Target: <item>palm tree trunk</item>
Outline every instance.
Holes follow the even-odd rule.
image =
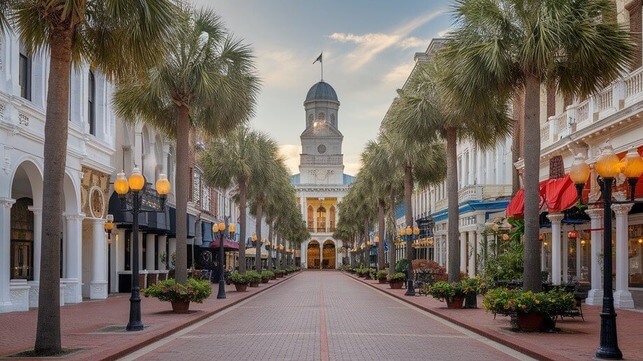
[[[379,244],[377,244],[377,255],[378,259],[377,270],[384,270],[384,250],[385,228],[385,203],[383,199],[378,199],[378,230]]]
[[[523,155],[523,138],[522,129],[524,129],[524,115],[525,117],[524,108],[524,88],[518,94],[518,98],[514,101],[513,116],[512,144],[511,148],[512,152],[512,197],[520,190],[521,183],[518,169],[515,167],[515,163],[518,162]]]
[[[460,253],[459,222],[458,180],[457,165],[457,128],[448,128],[446,131],[447,155],[446,153],[447,163],[447,177],[446,181],[447,185],[448,217],[447,244],[448,242],[448,282],[458,282],[460,279]]]
[[[273,224],[271,221],[268,226],[268,241],[271,245],[271,250],[274,249],[273,238]],[[267,267],[269,270],[273,268],[272,265],[272,260],[271,251],[268,251],[268,254]]]
[[[364,234],[365,238],[364,238],[367,245],[367,247],[365,247],[365,256],[366,254],[365,261],[366,267],[369,268],[371,267],[370,256],[370,243],[369,224],[369,220],[365,218],[364,223]]]
[[[407,164],[404,171],[404,194],[406,206],[405,222],[407,226],[413,227],[412,199],[413,183],[413,179],[412,166]],[[413,246],[412,248],[411,236],[407,237],[406,248],[408,264],[407,270],[409,278],[412,274]]]
[[[255,267],[257,272],[261,272],[261,247],[262,243],[261,242],[262,238],[261,229],[261,223],[263,216],[263,212],[262,201],[258,200],[256,208],[256,226],[255,231],[256,235],[255,258]]]
[[[525,94],[525,118],[524,137],[525,153],[524,166],[525,204],[524,209],[525,229],[524,266],[523,285],[524,289],[536,292],[540,291],[542,286],[541,281],[540,247],[538,239],[539,227],[539,199],[540,141],[540,116],[539,112],[540,102],[540,82],[538,78],[530,75],[526,77]]]
[[[190,129],[189,110],[185,105],[178,108],[178,113],[176,149],[177,154],[176,161],[175,189],[176,203],[176,257],[175,278],[178,283],[187,283],[187,212],[188,192],[190,188],[190,176],[189,149],[190,145],[189,140]],[[138,255],[133,256],[138,257]]]
[[[71,36],[70,32],[51,34],[51,48],[50,70],[48,82],[44,148],[44,163],[43,182],[46,186],[45,194],[42,205],[43,212],[41,240],[42,238],[40,265],[41,269],[39,287],[38,318],[34,351],[39,355],[49,355],[61,352],[60,305],[60,236],[62,232],[63,190],[67,149],[68,129],[68,102],[71,59]]]
[[[388,229],[389,237],[389,275],[393,275],[395,273],[396,255],[396,246],[394,242],[396,234],[394,226],[392,226],[393,229]],[[394,221],[389,224],[393,225],[395,224],[394,220],[395,204],[395,194],[393,189],[391,189],[390,194],[390,201],[391,205],[389,209],[389,215]]]
[[[239,180],[238,184],[239,192],[239,209],[240,229],[239,252],[239,272],[243,274],[246,270],[246,258],[245,254],[246,234],[246,220],[247,198],[247,180],[243,178]]]

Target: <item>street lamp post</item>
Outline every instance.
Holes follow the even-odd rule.
[[[613,152],[613,148],[609,145],[604,148],[595,165],[601,190],[604,212],[603,219],[604,223],[603,230],[604,234],[603,243],[603,302],[601,315],[600,344],[595,353],[597,358],[606,359],[622,359],[622,353],[618,347],[616,319],[612,286],[612,204],[635,203],[642,203],[635,200],[635,188],[637,181],[643,172],[643,160],[635,150],[629,151],[622,162]],[[582,201],[582,190],[590,175],[590,170],[583,157],[580,153],[575,159],[570,170],[570,177],[576,185],[578,196]],[[612,200],[612,188],[614,179],[622,172],[628,180],[630,187],[630,199],[626,201],[620,201]]]
[[[415,234],[415,236],[419,235],[419,230],[417,227],[413,228],[409,225],[403,231],[406,237],[407,259],[407,290],[405,294],[407,296],[415,296],[415,292],[413,282],[413,269],[412,269],[413,251],[412,242]]]
[[[138,221],[139,214],[143,212],[163,212],[165,208],[165,203],[166,197],[170,190],[170,184],[165,174],[160,174],[156,184],[156,191],[160,196],[160,204],[156,204],[156,208],[144,209],[141,208],[143,190],[146,186],[146,181],[139,168],[135,167],[132,172],[128,180],[124,172],[118,173],[116,181],[114,183],[114,189],[119,196],[121,203],[121,210],[128,211],[132,214],[132,231],[133,235],[132,244],[132,270],[131,289],[129,321],[126,327],[126,331],[137,331],[142,330],[144,326],[141,320],[139,272],[138,239],[139,226]],[[127,208],[127,194],[131,195],[132,204],[131,208]]]
[[[225,217],[225,220],[213,225],[213,231],[217,233],[220,240],[218,254],[219,254],[218,267],[219,278],[218,283],[218,290],[217,299],[225,299],[226,297],[225,289],[224,266],[224,259],[225,255],[224,248],[224,244],[225,230],[228,229],[228,237],[234,237],[236,230],[235,224],[229,223],[229,217]]]
[[[374,245],[376,249],[375,258],[375,260],[376,270],[380,271],[379,266],[379,251],[380,243],[379,245],[380,240],[379,236],[376,235],[374,238]]]

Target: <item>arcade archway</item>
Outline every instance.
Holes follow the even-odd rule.
[[[334,242],[330,240],[326,240],[323,245],[323,256],[322,261],[323,259],[322,268],[325,269],[336,269],[336,248]]]
[[[312,269],[320,269],[320,243],[314,240],[308,243],[307,254],[307,268]]]

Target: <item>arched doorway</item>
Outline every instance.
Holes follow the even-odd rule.
[[[312,269],[320,269],[320,247],[319,242],[313,240],[308,243],[307,254],[307,268]]]
[[[323,260],[322,269],[336,269],[336,249],[335,244],[330,240],[326,240],[323,245]]]

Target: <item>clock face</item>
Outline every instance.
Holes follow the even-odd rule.
[[[322,154],[326,152],[326,146],[322,144],[320,145],[319,145],[317,149],[320,154]]]

